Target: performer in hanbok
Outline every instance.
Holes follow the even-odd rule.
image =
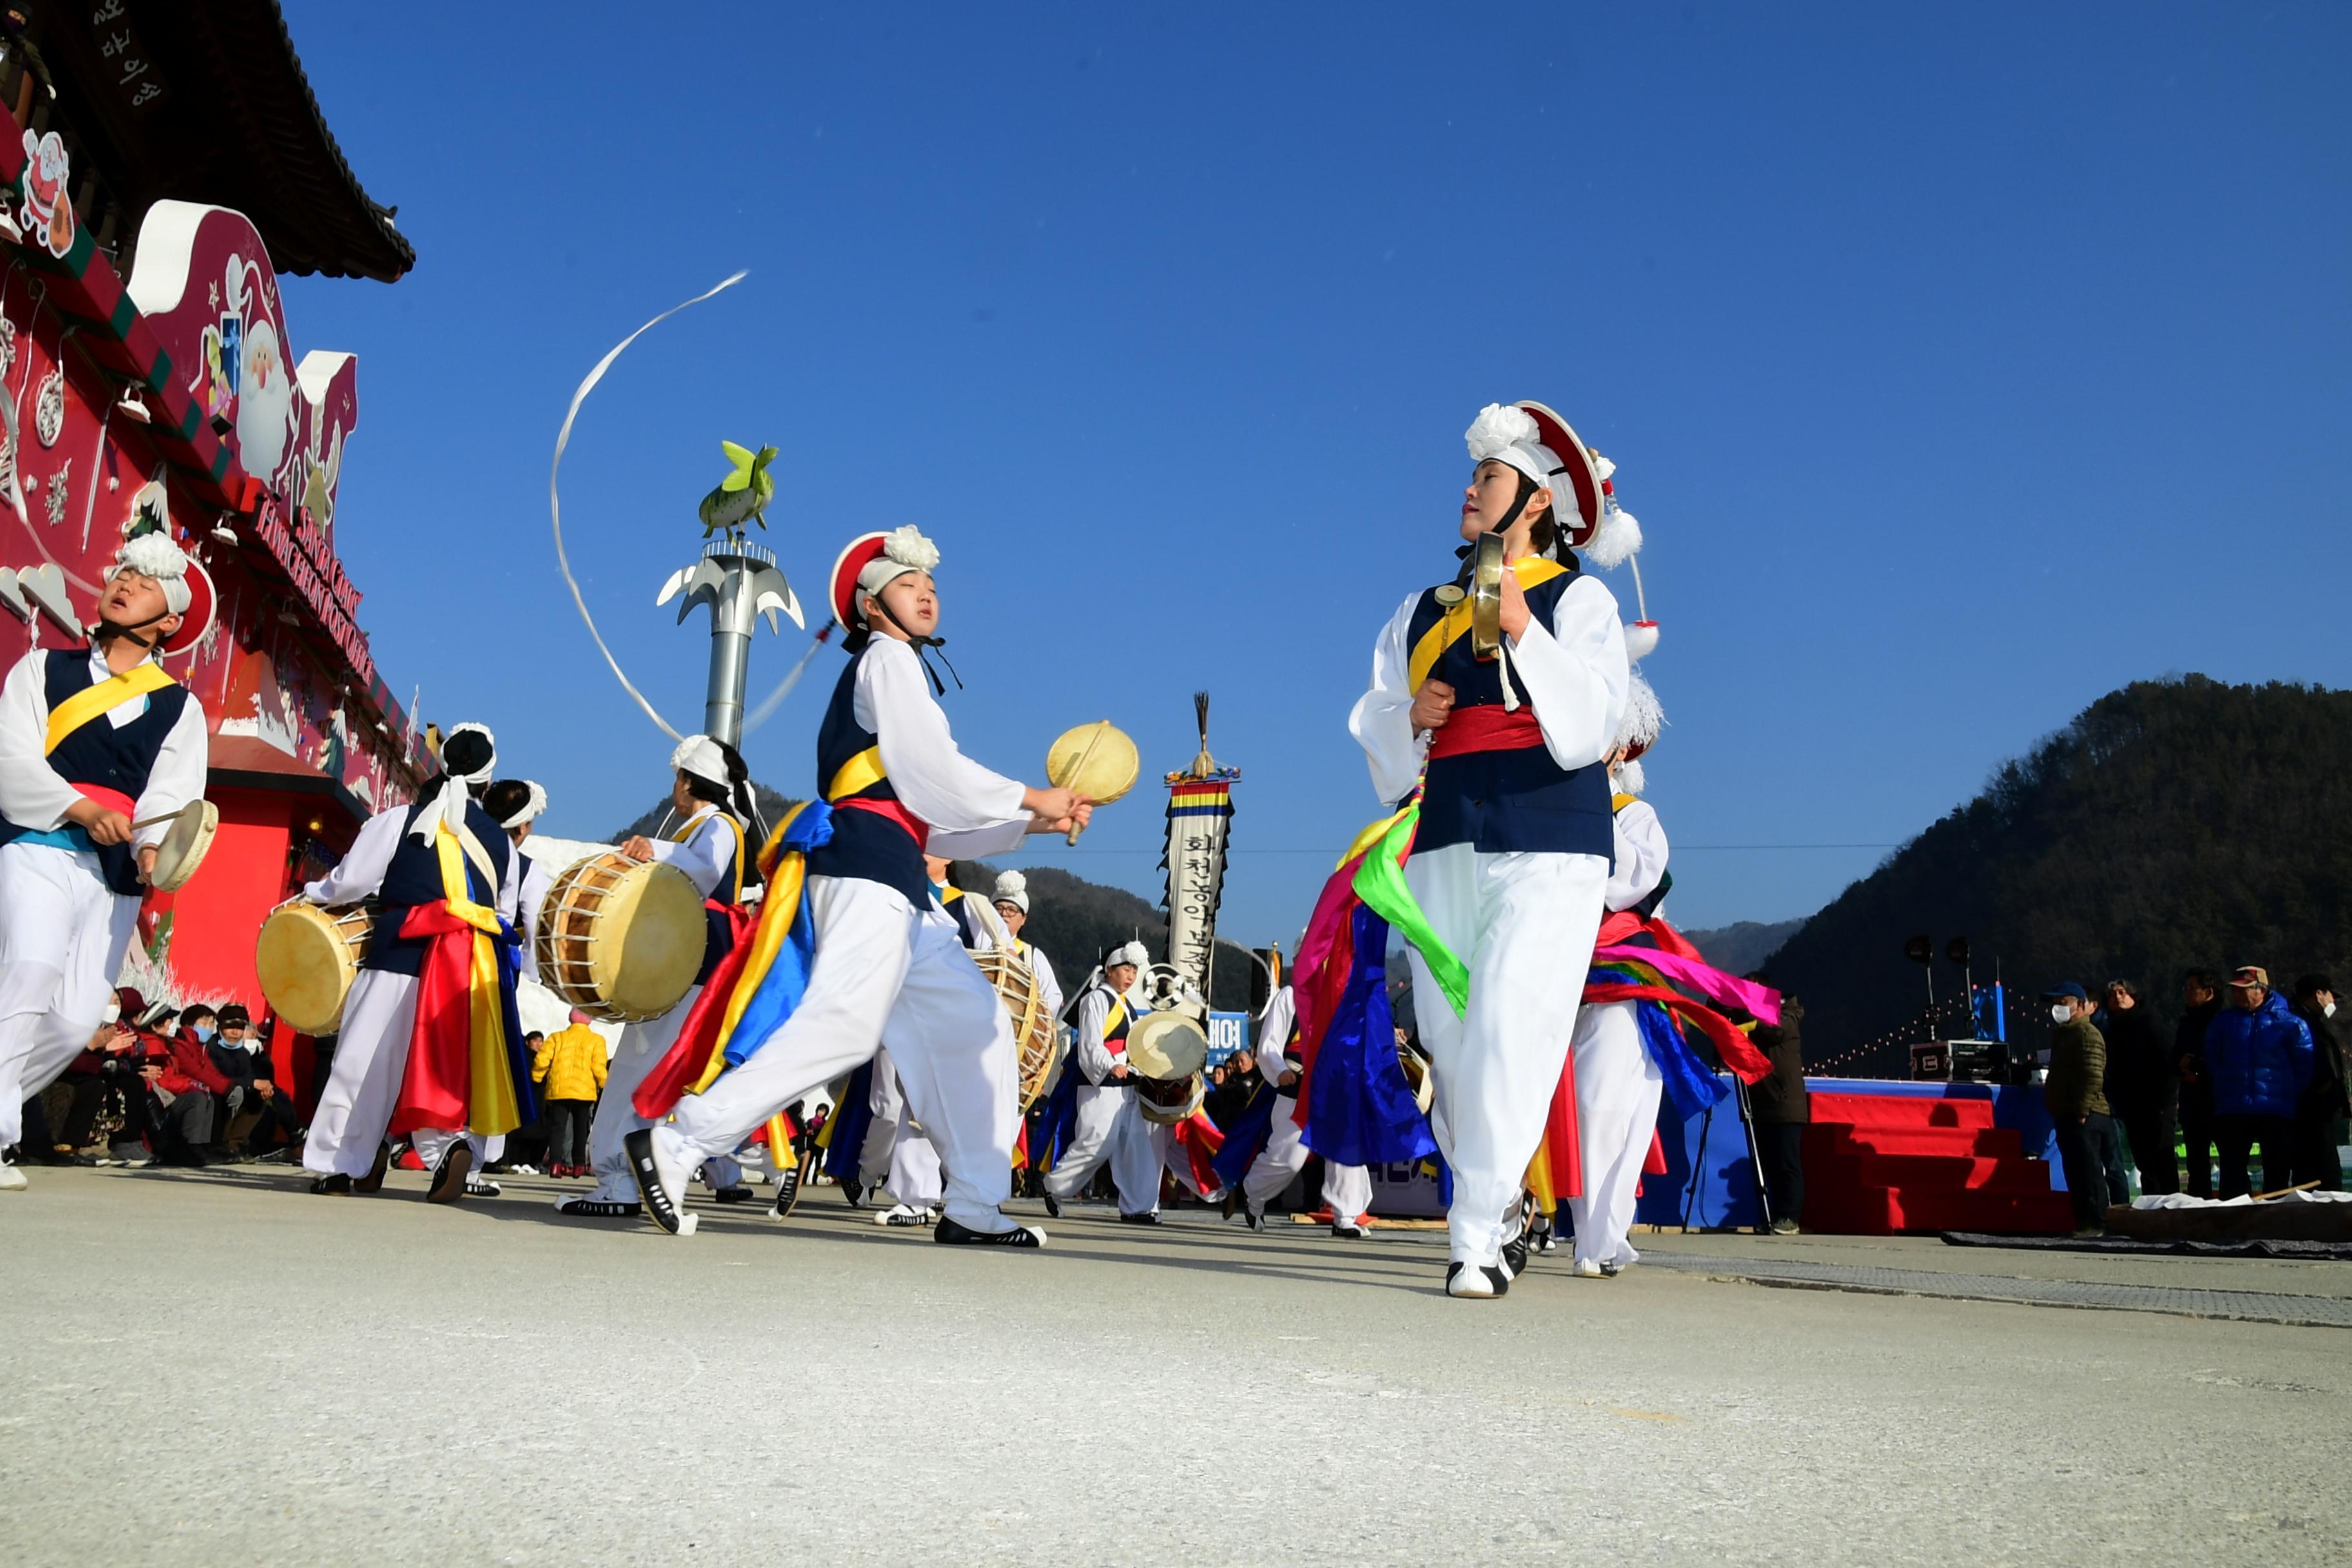
[[[1024,875],[1016,869],[1000,873],[992,892],[992,903],[1011,940],[1011,952],[1028,967],[1037,983],[1043,1011],[1049,1016],[1059,1016],[1066,999],[1045,951],[1022,937],[1029,918],[1031,898]]]
[[[1457,1297],[1499,1297],[1512,1277],[1503,1249],[1519,1239],[1521,1187],[1568,1051],[1613,851],[1606,759],[1624,707],[1629,670],[1615,598],[1570,552],[1599,523],[1603,495],[1591,454],[1549,408],[1488,405],[1465,435],[1474,468],[1461,505],[1459,537],[1472,546],[1460,576],[1407,597],[1375,645],[1371,683],[1349,718],[1382,802],[1419,807],[1402,868],[1403,920],[1422,1040],[1431,1058],[1434,1097],[1430,1127],[1452,1173],[1447,1292]],[[1503,539],[1498,656],[1475,655],[1469,563],[1486,534]],[[1384,1030],[1363,1049],[1391,1048]],[[1376,969],[1381,954],[1356,955]]]
[[[1048,1214],[1059,1216],[1061,1203],[1080,1194],[1104,1162],[1109,1162],[1122,1222],[1157,1226],[1165,1147],[1140,1110],[1124,1056],[1130,1026],[1148,1010],[1137,984],[1150,954],[1139,941],[1114,949],[1081,994],[1072,1047],[1062,1069],[1076,1100],[1074,1128],[1043,1184]]]
[[[649,1079],[635,1100],[647,1115],[674,1107],[674,1119],[625,1140],[651,1217],[675,1235],[693,1228],[681,1203],[685,1173],[704,1158],[733,1150],[759,1124],[813,1089],[870,1060],[887,1036],[912,1115],[939,1150],[944,1168],[943,1215],[931,1232],[939,1243],[1042,1247],[1044,1233],[1006,1217],[1013,1135],[1005,1107],[1015,1066],[1010,1022],[992,988],[963,949],[955,922],[933,898],[923,856],[977,857],[1017,849],[1031,832],[1068,831],[1090,819],[1091,805],[1068,788],[1031,788],[975,764],[956,748],[925,656],[939,646],[938,549],[911,526],[856,540],[835,564],[831,598],[853,659],[837,685],[816,739],[820,796],[780,826],[761,856],[771,888],[755,937],[720,1014],[689,1082]],[[690,1049],[707,1043],[692,1026],[680,1042]]]
[[[1642,1174],[1656,1129],[1664,1078],[1642,1042],[1636,1001],[1584,1005],[1578,1016],[1570,1048],[1583,1191],[1568,1201],[1574,1229],[1574,1271],[1582,1278],[1611,1277],[1639,1258],[1628,1240]],[[1615,858],[1605,893],[1606,910],[1648,917],[1660,913],[1667,889],[1668,842],[1655,810],[1640,797],[1644,783],[1641,758],[1657,738],[1664,717],[1648,682],[1634,672],[1611,763]]]
[[[84,647],[30,651],[12,668],[0,692],[0,1152],[22,1137],[23,1101],[48,1087],[89,1043],[110,1002],[169,818],[202,798],[207,775],[207,725],[198,700],[164,672],[160,658],[192,647],[209,626],[215,598],[209,578],[167,535],[153,531],[126,542],[108,574],[98,605],[99,621]],[[0,1163],[0,1192],[26,1186],[21,1169]]]
[[[1241,1207],[1249,1229],[1264,1228],[1266,1204],[1287,1188],[1311,1157],[1297,1117],[1297,1091],[1303,1062],[1297,1049],[1296,1010],[1290,984],[1276,989],[1259,1022],[1254,1062],[1264,1082],[1228,1136],[1229,1151],[1222,1149],[1214,1164],[1230,1181],[1236,1167],[1243,1172],[1227,1201]],[[1371,1195],[1370,1172],[1364,1165],[1325,1160],[1321,1194],[1331,1213],[1331,1233],[1339,1239],[1360,1239],[1365,1231]],[[1258,1152],[1244,1165],[1246,1145],[1238,1140],[1255,1143]],[[1271,1102],[1261,1110],[1256,1097],[1265,1097]]]
[[[461,723],[450,730],[440,749],[440,772],[412,805],[390,807],[369,819],[333,871],[306,886],[301,896],[316,905],[337,907],[374,900],[379,905],[367,951],[346,1003],[332,1064],[305,1143],[304,1165],[314,1176],[311,1192],[328,1196],[378,1191],[388,1163],[387,1136],[406,1132],[431,1174],[430,1201],[452,1204],[470,1194],[469,1179],[490,1142],[534,1116],[529,1062],[514,1000],[521,942],[514,925],[524,859],[508,830],[481,805],[497,764],[494,738],[481,724]]]
[[[619,847],[631,858],[668,864],[687,875],[706,900],[706,943],[695,983],[677,1005],[658,1018],[625,1025],[590,1128],[589,1156],[599,1184],[587,1194],[559,1199],[558,1213],[573,1217],[635,1216],[640,1211],[639,1187],[623,1144],[627,1134],[651,1124],[632,1105],[632,1096],[647,1073],[668,1051],[704,986],[734,947],[744,921],[741,909],[751,856],[745,829],[756,820],[756,798],[744,761],[735,748],[705,734],[688,736],[671,752],[672,808],[682,820],[665,839],[633,836]],[[715,1194],[740,1192],[740,1203],[751,1197],[730,1148],[703,1162],[703,1177]]]
[[[912,1116],[892,1058],[890,1031],[886,1027],[883,1046],[872,1062],[872,1121],[866,1142],[866,1158],[894,1201],[889,1207],[877,1212],[875,1224],[891,1227],[926,1226],[936,1222],[944,1190],[939,1150]],[[925,864],[932,895],[955,923],[959,940],[967,952],[990,945],[990,934],[977,902],[951,881],[952,863],[948,858],[926,854]]]
[[[500,826],[519,852],[533,831],[536,819],[546,812],[549,803],[544,788],[532,780],[496,780],[482,797],[484,808]],[[521,940],[520,961],[521,976],[537,980],[536,952],[539,920],[553,879],[537,858],[523,853],[515,923]]]

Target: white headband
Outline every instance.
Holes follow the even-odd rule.
[[[1017,870],[1008,870],[1000,875],[995,882],[992,902],[1013,904],[1025,915],[1030,907],[1024,875]]]
[[[673,769],[730,790],[734,786],[726,759],[716,741],[706,735],[697,734],[685,738],[673,752],[669,762]]]
[[[1532,416],[1519,407],[1493,404],[1485,406],[1465,434],[1465,443],[1474,463],[1495,459],[1507,464],[1534,481],[1538,488],[1554,489],[1556,504],[1559,495],[1553,478],[1565,468],[1561,458],[1541,441],[1539,426]]]
[[[125,542],[108,574],[109,578],[126,568],[155,580],[163,591],[167,609],[172,615],[184,615],[190,605],[193,595],[186,579],[188,558],[179,545],[162,532],[151,532]]]
[[[1112,951],[1105,961],[1105,969],[1124,963],[1141,969],[1150,966],[1149,950],[1140,942],[1132,942]]]
[[[860,571],[857,581],[860,593],[877,595],[882,588],[898,576],[913,571],[930,571],[940,563],[940,555],[937,546],[913,525],[904,525],[893,531],[885,541],[883,551]]]
[[[525,804],[514,813],[500,822],[502,827],[512,830],[534,820],[545,812],[549,803],[545,791],[536,781],[523,780],[529,793]]]
[[[443,765],[446,777],[432,808],[419,813],[409,835],[424,844],[433,842],[438,826],[446,826],[454,835],[462,830],[472,785],[485,784],[494,776],[496,766],[495,739],[487,726],[467,721],[455,726],[442,738]],[[461,774],[450,769],[445,758],[448,743],[459,735],[470,732],[479,734],[489,745],[490,756],[476,771]]]

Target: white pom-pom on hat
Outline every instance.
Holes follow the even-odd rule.
[[[1639,796],[1645,791],[1645,776],[1643,765],[1639,761],[1627,761],[1620,763],[1612,775],[1617,793]]]
[[[1604,509],[1601,524],[1581,552],[1585,562],[1605,570],[1616,568],[1639,552],[1643,545],[1643,536],[1638,520],[1627,510],[1612,504]]]
[[[1647,620],[1625,624],[1623,632],[1629,663],[1638,662],[1655,649],[1660,641],[1660,629],[1657,622]]]
[[[1030,908],[1025,878],[1019,870],[1009,870],[1000,874],[996,880],[992,902],[1011,903],[1025,914]]]
[[[1539,443],[1540,430],[1534,417],[1522,408],[1491,403],[1484,407],[1465,433],[1465,442],[1474,463],[1500,456],[1515,446],[1531,446]]]
[[[1640,756],[1655,742],[1665,722],[1658,698],[1647,679],[1638,671],[1630,672],[1626,704],[1615,739],[1615,746],[1628,761]]]
[[[889,560],[902,566],[929,571],[942,559],[937,546],[914,525],[901,525],[890,532],[885,542],[884,553]]]

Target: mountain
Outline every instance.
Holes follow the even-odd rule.
[[[1999,766],[1982,793],[1928,828],[1812,917],[1769,961],[1774,983],[1804,997],[1807,1059],[1859,1077],[1906,1072],[1906,1043],[1926,1036],[1925,978],[1901,949],[1915,933],[1932,937],[1937,997],[1956,996],[1961,975],[1942,955],[1951,937],[1969,938],[1979,985],[1999,974],[2007,987],[2011,1040],[2041,1038],[2037,995],[2053,983],[2133,979],[2167,1019],[2176,1012],[2181,970],[2261,963],[2283,990],[2302,972],[2352,973],[2352,692],[2282,683],[2237,687],[2195,675],[2135,684],[2102,698],[2027,755]]]
[[[1166,916],[1159,907],[1127,890],[1094,883],[1053,868],[1023,868],[1028,881],[1032,915],[1024,933],[1026,939],[1045,949],[1066,992],[1074,995],[1104,951],[1139,937],[1156,960],[1166,957]],[[1218,944],[1211,984],[1213,1006],[1226,1010],[1247,1010],[1254,961],[1242,946],[1221,941]],[[656,836],[673,829],[677,819],[666,798],[609,839],[616,845],[633,835]],[[983,862],[956,861],[950,872],[954,885],[985,896],[992,892],[999,868]],[[777,792],[755,784],[762,815],[772,826],[793,802]]]
[[[1733,974],[1744,974],[1759,968],[1806,923],[1804,917],[1779,922],[1739,921],[1728,926],[1683,932],[1714,966]]]

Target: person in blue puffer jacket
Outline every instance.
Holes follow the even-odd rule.
[[[2255,1143],[2262,1145],[2265,1190],[2279,1190],[2294,1184],[2294,1117],[2298,1101],[2312,1079],[2316,1051],[2308,1027],[2269,986],[2264,968],[2242,965],[2229,981],[2230,1004],[2213,1018],[2206,1037],[2205,1054],[2212,1086],[2220,1172],[2219,1197],[2226,1199],[2249,1193],[2248,1159]]]

